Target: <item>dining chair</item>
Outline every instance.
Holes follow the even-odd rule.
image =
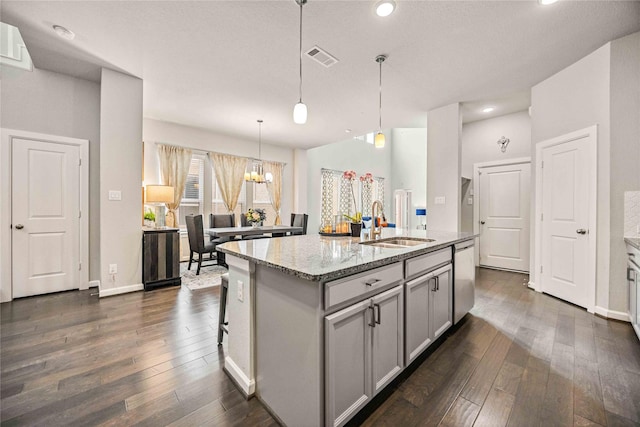
[[[216,242],[205,242],[204,238],[203,219],[203,215],[186,215],[185,218],[187,227],[187,231],[190,250],[188,269],[189,271],[193,261],[196,261],[194,258],[194,253],[199,255],[198,256],[197,262],[198,264],[196,275],[199,275],[203,260],[203,254],[209,253],[209,259],[213,261],[213,253],[217,244]],[[203,266],[209,266],[215,264],[207,264]]]
[[[301,227],[304,229],[300,232],[293,232],[290,234],[295,235],[306,235],[307,233],[308,214],[298,214],[292,213],[291,216],[291,221],[290,225],[292,226]]]
[[[210,228],[219,228],[236,227],[235,213],[231,213],[229,214],[209,214],[209,224]],[[218,237],[210,236],[210,241],[216,245],[224,243],[231,241],[236,240],[234,236],[224,236]],[[217,259],[218,265],[227,266],[225,259],[224,253],[219,252],[217,255]]]

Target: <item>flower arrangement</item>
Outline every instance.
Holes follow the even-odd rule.
[[[245,214],[247,221],[248,222],[252,224],[258,224],[266,220],[266,214],[264,209],[257,208],[255,209],[250,208]]]
[[[374,176],[370,173],[366,173],[365,175],[359,177],[360,181],[366,184],[372,184],[374,180],[373,177]]]
[[[353,223],[362,223],[362,212],[358,210],[357,205],[353,183],[355,182],[357,175],[355,171],[351,170],[348,170],[343,173],[343,179],[344,179],[350,182],[351,191],[354,205],[356,211],[354,215],[344,214],[344,217],[348,219]],[[369,184],[369,185],[373,183],[373,175],[370,173],[366,173],[358,178],[364,184]]]

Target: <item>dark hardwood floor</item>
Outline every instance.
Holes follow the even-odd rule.
[[[218,288],[190,291],[184,286],[98,299],[94,291],[71,292],[18,300],[0,305],[0,399],[2,425],[150,425],[214,426],[276,424],[256,398],[246,402],[222,370],[225,347],[216,346]],[[416,425],[475,426],[598,426],[640,425],[640,344],[629,324],[604,320],[554,298],[531,291],[523,285],[528,276],[481,269],[478,274],[476,307],[463,323],[405,381],[401,382],[386,401],[365,421],[365,425],[411,426]]]

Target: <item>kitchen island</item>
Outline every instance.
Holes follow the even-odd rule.
[[[225,253],[229,269],[229,296],[228,309],[229,345],[223,368],[247,396],[257,395],[274,416],[285,425],[298,426],[343,425],[385,387],[453,324],[453,278],[452,269],[453,245],[474,238],[472,234],[413,230],[385,229],[381,240],[374,243],[357,238],[312,235],[230,242],[217,247]]]

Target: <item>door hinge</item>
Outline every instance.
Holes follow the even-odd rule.
[[[82,161],[80,157],[79,160],[78,165],[81,166],[81,161]]]
[[[544,161],[542,161],[541,163],[541,167],[543,170],[544,166]]]
[[[541,266],[540,269],[540,273],[543,273],[543,266]]]
[[[544,219],[544,216],[542,212],[541,214],[541,221],[545,220]]]
[[[79,211],[78,218],[81,218],[81,213],[83,212]]]
[[[78,265],[78,270],[82,270],[81,269],[82,264],[80,262]]]

